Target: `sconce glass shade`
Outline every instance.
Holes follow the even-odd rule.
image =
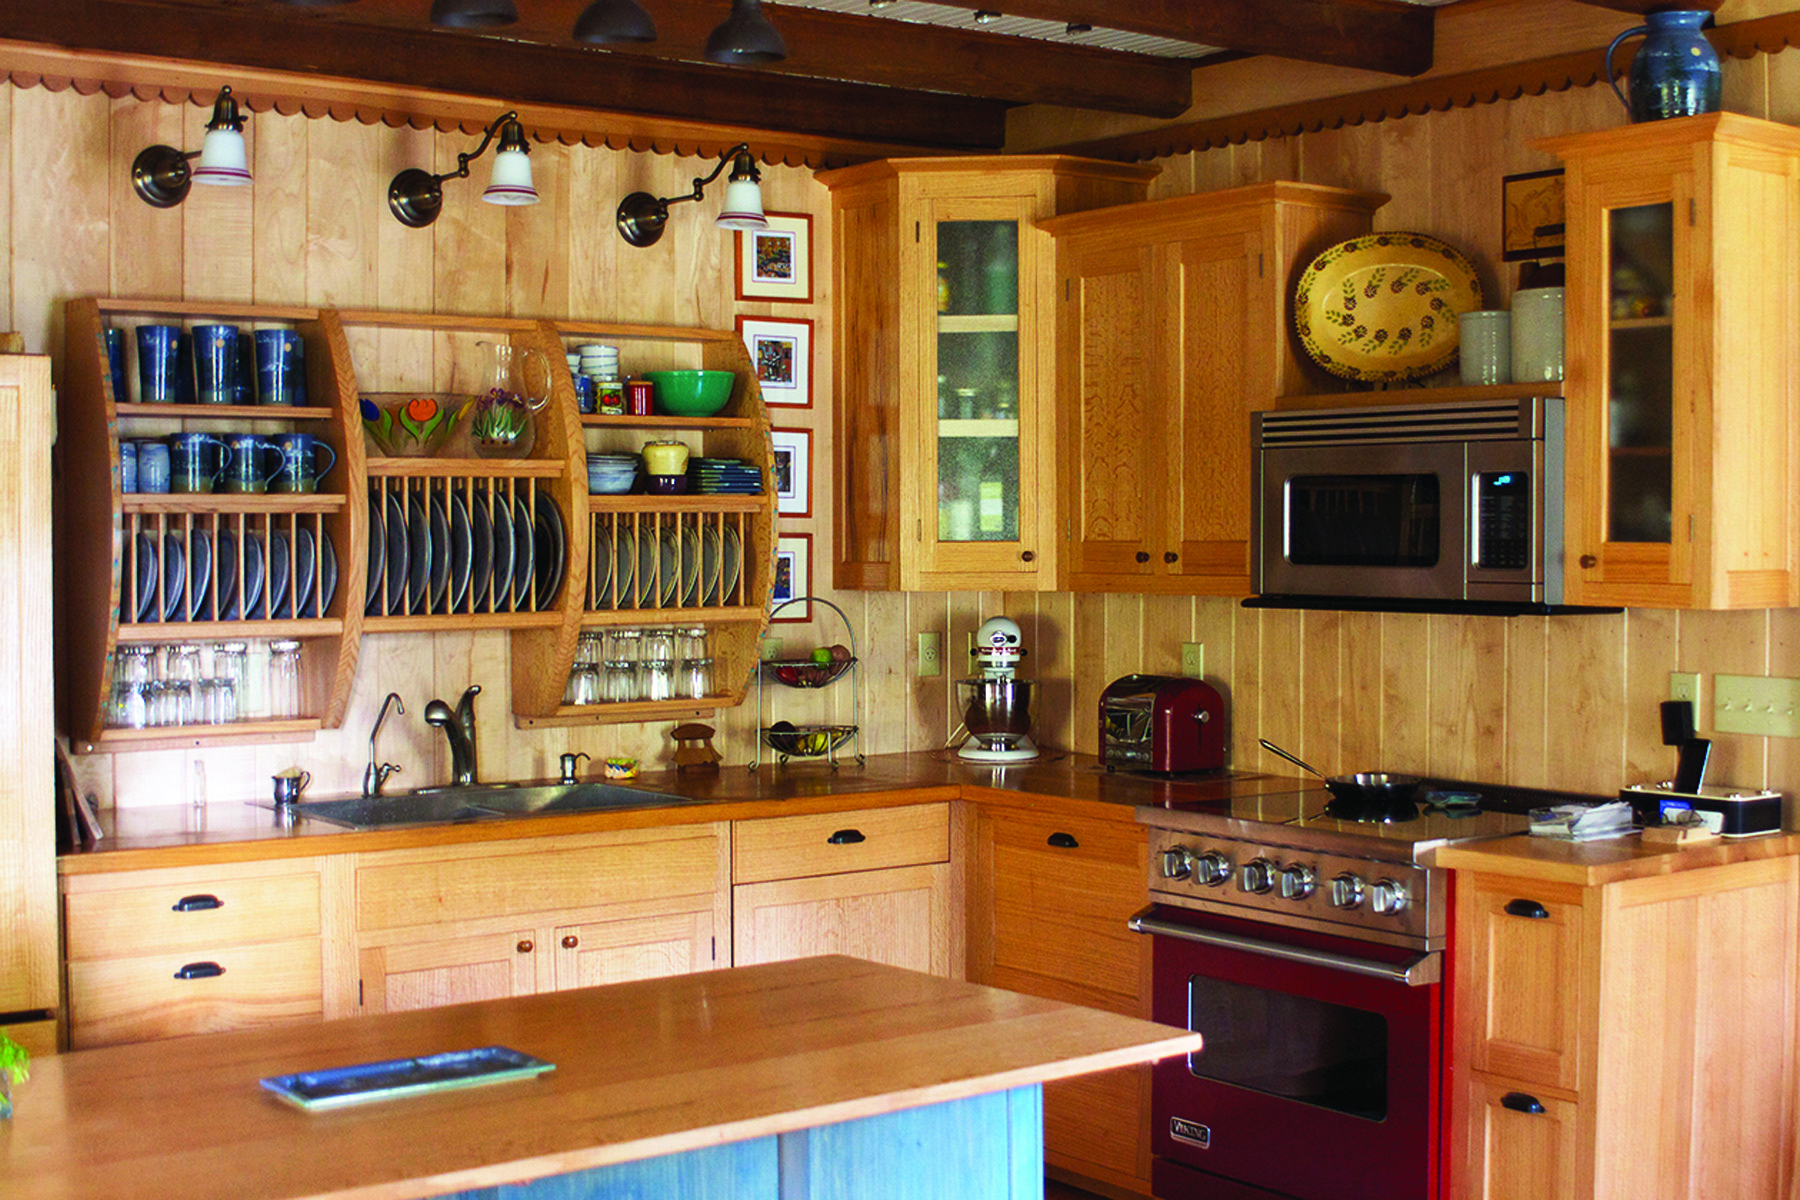
[[[435,26],[453,28],[489,28],[513,24],[519,19],[513,0],[433,0],[429,21]]]
[[[781,35],[762,13],[761,0],[732,0],[731,12],[726,21],[712,31],[706,45],[705,58],[711,62],[735,65],[759,65],[783,60],[787,55],[785,43]]]
[[[536,204],[541,199],[534,187],[530,162],[527,151],[521,149],[502,149],[497,153],[488,185],[481,198],[488,203],[511,206]]]
[[[599,45],[655,42],[657,34],[653,21],[636,0],[594,0],[580,15],[573,31],[574,40]]]
[[[766,228],[768,224],[763,208],[758,174],[753,160],[746,150],[735,155],[723,203],[716,219],[717,227],[734,230]]]
[[[206,134],[193,178],[196,183],[221,186],[247,186],[253,181],[247,163],[246,143],[242,133],[232,129],[215,129]]]

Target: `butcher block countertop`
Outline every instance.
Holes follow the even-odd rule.
[[[113,809],[102,814],[103,839],[93,848],[59,854],[58,869],[62,875],[373,851],[815,813],[963,799],[1082,805],[1101,812],[1116,808],[1121,822],[1133,823],[1135,806],[1173,801],[1203,801],[1270,790],[1291,792],[1299,783],[1291,777],[1244,772],[1172,781],[1107,772],[1092,755],[1064,755],[1021,766],[994,768],[962,763],[945,752],[871,756],[863,767],[847,762],[834,772],[819,766],[745,768],[725,766],[715,773],[643,772],[634,785],[702,800],[698,804],[355,831],[307,818],[283,822],[269,807],[218,801],[199,811],[185,805]]]
[[[45,1200],[107,1200],[113,1198],[413,1197],[550,1176],[974,1096],[1199,1050],[1199,1035],[1132,1018],[841,957],[825,957],[404,1013],[120,1046],[41,1058],[16,1093],[16,1116],[0,1134],[0,1190]],[[259,1086],[259,1078],[495,1044],[552,1061],[556,1069],[537,1078],[317,1112],[293,1109]]]
[[[1740,839],[1720,839],[1681,846],[1645,843],[1639,835],[1580,843],[1545,837],[1518,836],[1442,848],[1436,852],[1435,866],[1585,886],[1594,886],[1756,860],[1800,855],[1800,833],[1776,833]]]

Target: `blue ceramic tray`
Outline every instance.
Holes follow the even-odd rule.
[[[554,1064],[499,1045],[488,1047],[263,1078],[260,1084],[286,1101],[306,1110],[318,1110],[393,1098],[532,1077],[555,1069]]]

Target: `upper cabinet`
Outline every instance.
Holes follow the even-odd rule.
[[[1050,237],[1036,222],[1056,214],[1140,200],[1158,168],[1064,158],[1023,156],[1000,159],[910,159],[878,162],[819,175],[832,192],[838,366],[835,405],[837,503],[834,539],[834,586],[877,590],[1044,589],[1058,585],[1054,386],[1054,255]]]
[[[1249,414],[1280,396],[1340,388],[1305,359],[1286,316],[1296,277],[1320,250],[1370,231],[1371,215],[1388,197],[1293,183],[1271,183],[1060,217],[1043,223],[1056,240],[1058,318],[1056,380],[1060,425],[1060,496],[1066,508],[1062,575],[1068,590],[1248,596],[1250,520]]]
[[[1793,270],[1800,251],[1800,129],[1722,112],[1534,142],[1566,161],[1567,256],[1566,398],[1567,402],[1566,593],[1569,603],[1716,609],[1800,604],[1800,522],[1794,485],[1800,390],[1800,297]]]

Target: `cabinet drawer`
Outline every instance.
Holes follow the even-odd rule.
[[[126,1042],[323,1019],[321,941],[316,937],[243,946],[215,946],[176,953],[69,963],[70,1045],[76,1049]]]
[[[1467,1109],[1469,1116],[1466,1194],[1470,1200],[1542,1200],[1547,1197],[1571,1197],[1577,1195],[1579,1104],[1531,1090],[1531,1085],[1473,1073],[1467,1082]]]
[[[734,881],[739,884],[949,861],[949,817],[946,803],[802,816],[748,820],[735,823],[733,834]]]
[[[1585,913],[1581,889],[1563,885],[1478,877],[1461,903],[1467,959],[1476,969],[1467,997],[1472,1068],[1523,1082],[1573,1092],[1578,1088],[1582,1014],[1586,1011],[1583,966]]]
[[[491,843],[474,853],[467,849],[368,856],[356,870],[356,923],[360,933],[483,918],[501,918],[713,893],[720,887],[722,824],[668,830],[636,831],[582,844]]]
[[[234,877],[197,873],[148,886],[70,890],[64,899],[68,957],[72,960],[98,959],[315,936],[320,932],[320,878],[316,872]]]

